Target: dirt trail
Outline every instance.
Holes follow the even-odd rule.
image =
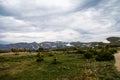
[[[115,65],[118,71],[120,71],[120,51],[116,54],[115,55],[115,62],[116,60]]]

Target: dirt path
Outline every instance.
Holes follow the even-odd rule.
[[[118,71],[120,71],[120,51],[116,54],[115,55],[115,62],[116,60],[115,65]]]

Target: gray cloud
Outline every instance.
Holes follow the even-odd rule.
[[[5,16],[7,16],[11,14],[5,10],[3,6],[0,5],[0,15]]]
[[[35,41],[39,42],[44,41],[55,41],[59,40],[68,41],[104,41],[106,37],[113,36],[119,36],[120,30],[120,23],[119,25],[120,19],[120,1],[118,0],[108,0],[110,1],[104,0],[74,0],[76,1],[70,0],[54,0],[51,2],[48,0],[30,0],[32,1],[24,0],[0,0],[0,41],[5,42],[19,42],[23,41],[30,42]]]
[[[84,0],[84,3],[82,5],[78,5],[76,9],[75,8],[76,11],[88,9],[89,8],[98,6],[102,0]]]

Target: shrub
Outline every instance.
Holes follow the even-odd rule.
[[[56,58],[55,56],[52,62],[52,64],[56,64],[61,63],[57,60],[57,56]]]
[[[118,52],[117,51],[116,49],[115,49],[110,49],[109,52],[113,54]]]
[[[84,54],[86,52],[84,50],[80,49],[79,49],[75,52],[78,54]]]
[[[87,51],[84,55],[85,58],[88,59],[93,58],[93,56],[94,56],[92,52]]]
[[[97,53],[99,52],[94,49],[89,49],[91,50],[87,50],[95,55],[99,54]]]
[[[13,48],[12,48],[11,51],[14,52],[23,52],[28,51],[24,48],[25,49]]]
[[[96,57],[96,61],[107,61],[114,60],[114,56],[111,52],[107,51],[101,51]]]
[[[39,52],[38,51],[36,62],[40,62],[45,60],[43,58],[44,56]]]

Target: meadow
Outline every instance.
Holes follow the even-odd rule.
[[[8,53],[0,54],[0,80],[120,80],[120,72],[117,71],[115,65],[114,67],[115,61],[116,60],[104,61],[96,61],[94,58],[94,57],[86,59],[84,54],[79,54],[75,52],[77,51],[46,51],[44,52],[40,52],[39,56],[38,53],[39,52],[12,52]],[[37,61],[37,60],[42,54],[42,59],[41,61]]]

